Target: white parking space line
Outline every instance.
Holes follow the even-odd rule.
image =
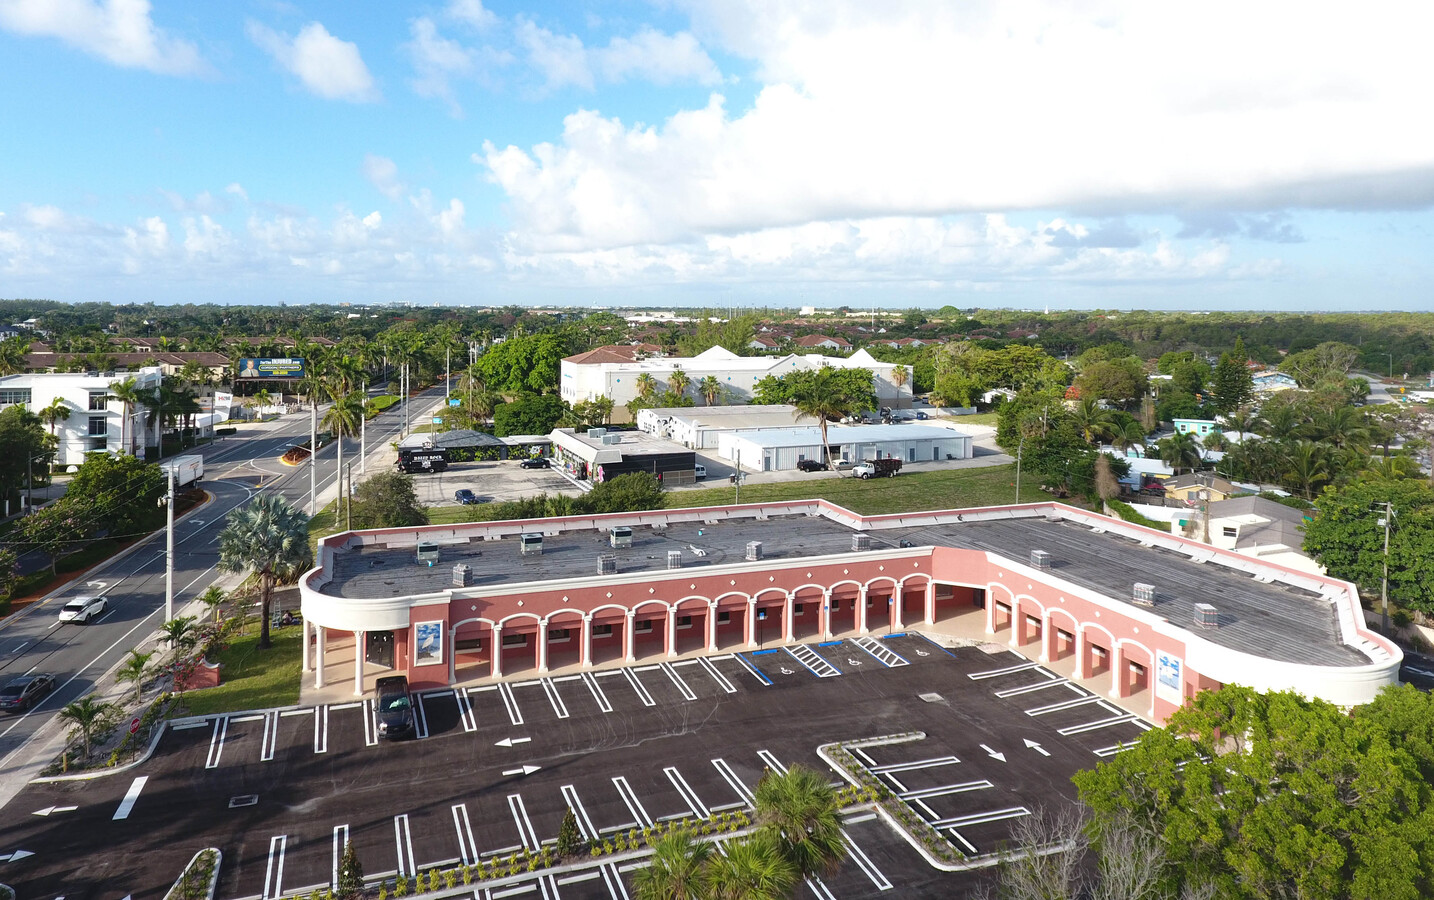
[[[972,680],[982,680],[1034,669],[1042,667],[1040,663],[1030,662],[999,669],[976,673],[971,673],[967,675]]]
[[[972,844],[954,828],[949,828],[946,832],[958,841],[965,847],[969,854],[973,856],[978,854],[976,847]]]
[[[889,668],[909,665],[909,661],[882,644],[870,637],[862,636],[850,640],[851,642]]]
[[[545,678],[541,680],[542,686],[556,714],[559,719],[564,719],[569,717],[569,713],[552,679]]]
[[[336,711],[346,710],[363,706],[363,701],[352,701],[339,704],[332,704],[330,708]]]
[[[514,817],[523,847],[529,850],[536,851],[540,849],[540,842],[528,816],[521,794],[511,794],[506,797],[510,810]]]
[[[798,644],[791,647],[783,647],[786,653],[809,670],[819,678],[836,677],[842,674],[836,667],[805,644]]]
[[[332,869],[330,885],[331,890],[336,889],[339,877],[339,869],[341,864],[343,851],[348,841],[349,826],[345,824],[333,827],[332,854]]]
[[[415,735],[417,739],[423,739],[428,737],[429,733],[426,718],[426,712],[422,693],[416,696],[416,702],[414,706],[415,717]]]
[[[724,759],[712,759],[712,764],[735,791],[746,801],[746,805],[752,805],[754,798],[752,792],[736,775]]]
[[[995,786],[987,780],[976,781],[942,786],[898,793],[899,799],[911,801],[926,799],[977,790],[989,789]]]
[[[378,742],[377,713],[375,703],[370,699],[364,699],[362,703],[362,716],[364,727],[365,746],[376,746]]]
[[[469,693],[469,689],[465,687],[454,693],[459,708],[460,720],[465,732],[473,732],[477,730],[476,718]]]
[[[411,876],[417,873],[414,857],[409,819],[408,814],[401,814],[394,817],[396,849],[398,859],[397,874],[404,876]]]
[[[758,751],[758,755],[767,765],[771,769],[779,774],[786,772],[786,766],[765,748]]]
[[[1125,714],[1076,726],[1058,729],[1058,733],[1064,736],[1075,735],[1136,721],[1136,715]]]
[[[261,761],[272,761],[275,755],[277,743],[279,718],[277,711],[264,714],[264,727],[261,742]]]
[[[511,722],[515,726],[525,724],[511,687],[506,683],[497,684],[499,694],[505,706]]]
[[[607,713],[611,713],[613,709],[604,692],[591,673],[582,673],[583,678],[599,707],[602,712]]]
[[[1068,684],[1070,679],[1062,678],[1056,678],[1051,680],[1030,685],[1007,689],[994,692],[995,696],[1003,699]]]
[[[135,778],[112,817],[112,821],[117,821],[125,819],[129,816],[143,788],[147,782],[148,775]]]
[[[267,713],[258,713],[239,716],[232,716],[231,718],[234,723],[247,723],[256,721],[260,721],[266,717]]]
[[[703,803],[678,770],[674,767],[665,767],[663,771],[683,799],[688,805],[692,813],[699,818],[704,819],[710,817],[711,813],[707,806]]]
[[[465,866],[473,864],[477,858],[477,852],[468,812],[465,804],[454,804],[451,808],[454,824],[460,851],[460,860]]]
[[[880,892],[893,888],[892,884],[843,829],[843,838],[849,852],[849,857],[873,883]]]
[[[271,837],[266,870],[262,900],[269,900],[280,897],[283,893],[282,884],[285,851],[288,838],[284,835]]]
[[[326,753],[328,748],[329,705],[322,705],[314,708],[314,753]]]
[[[643,685],[641,681],[631,669],[624,667],[621,671],[635,691],[644,705],[650,707],[655,706],[655,702]]]
[[[582,836],[585,840],[596,840],[598,832],[588,815],[579,798],[573,785],[564,785],[559,789],[568,808],[573,811]]]
[[[1030,810],[1022,806],[936,820],[930,824],[938,830],[949,828],[958,828],[1022,817],[1030,814]]]
[[[491,893],[493,900],[502,900],[505,898],[533,892],[538,889],[535,883],[529,883]]]
[[[612,900],[631,900],[616,865],[608,864],[603,866],[600,870],[605,884]]]
[[[819,900],[837,900],[830,890],[819,877],[813,876],[805,879],[806,883]]]
[[[774,683],[763,674],[746,659],[740,654],[734,654],[732,658],[734,659],[760,682],[766,686],[770,686]]]
[[[695,701],[697,696],[670,663],[662,663],[661,668],[682,694],[687,701]]]
[[[1097,749],[1092,751],[1097,757],[1107,758],[1128,750],[1134,748],[1135,742],[1125,743]]]
[[[911,761],[871,767],[870,771],[874,774],[882,774],[923,769],[956,764],[961,761],[953,755],[947,755],[923,760]]]
[[[618,776],[611,779],[618,792],[620,797],[640,826],[652,826],[654,821],[644,808],[624,776]]]
[[[226,735],[229,719],[226,715],[214,719],[214,727],[206,763],[206,769],[212,769],[218,767]]]
[[[1088,695],[1076,699],[1050,704],[1025,710],[1026,715],[1033,717],[1074,708],[1085,705],[1102,702],[1098,695]]]
[[[708,675],[713,678],[722,689],[727,693],[734,693],[738,690],[706,657],[699,657],[697,661]]]

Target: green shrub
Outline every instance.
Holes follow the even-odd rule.
[[[1163,523],[1146,517],[1138,512],[1130,505],[1118,500],[1112,499],[1106,502],[1114,513],[1124,521],[1162,531],[1169,531],[1168,523]]]

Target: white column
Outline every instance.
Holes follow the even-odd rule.
[[[357,630],[354,634],[355,646],[355,679],[354,696],[362,696],[364,692],[363,681],[364,653],[364,644],[365,632]]]
[[[1049,613],[1044,613],[1041,620],[1040,651],[1038,661],[1042,663],[1050,662],[1054,657],[1055,638],[1052,620]]]
[[[448,662],[447,684],[451,686],[456,682],[456,640],[457,628],[456,626],[448,630],[447,656]]]
[[[592,667],[592,614],[584,614],[582,623],[581,636],[582,643],[580,652],[581,656],[580,662],[583,667]]]
[[[830,588],[824,589],[820,614],[819,627],[823,639],[830,639],[832,636],[831,623],[831,614],[832,592]]]
[[[1088,657],[1088,649],[1082,622],[1077,624],[1075,634],[1075,644],[1076,664],[1075,669],[1077,678],[1082,680],[1090,677],[1091,667]]]
[[[311,631],[309,619],[306,617],[301,619],[301,637],[302,641],[301,662],[302,671],[306,672],[310,671],[311,666],[310,651],[310,637]]]
[[[927,581],[925,601],[925,624],[930,626],[935,624],[935,601],[936,585],[934,581]]]
[[[749,648],[757,646],[756,600],[754,597],[748,599],[745,625],[746,641]]]
[[[548,672],[548,629],[545,621],[539,621],[537,625],[537,668],[540,673]]]
[[[795,597],[792,592],[788,592],[785,596],[783,610],[782,633],[784,642],[791,642],[794,638],[794,609]]]
[[[1108,695],[1118,699],[1124,697],[1129,675],[1127,669],[1127,664],[1123,646],[1117,641],[1112,641],[1113,645],[1110,651],[1111,688]]]
[[[709,653],[715,653],[718,649],[717,631],[718,627],[717,619],[718,613],[716,601],[709,601],[708,606],[706,622],[707,632],[707,649]]]
[[[624,623],[624,657],[626,662],[635,662],[635,610],[630,609],[626,611]]]
[[[990,634],[995,634],[995,618],[996,602],[994,593],[988,589],[985,593],[985,602],[986,622],[985,633]]]
[[[666,657],[671,658],[676,657],[676,609],[669,606],[666,616]]]
[[[317,624],[316,629],[315,656],[315,688],[321,688],[325,687],[325,658],[326,628]]]
[[[1010,623],[1011,634],[1008,643],[1010,647],[1020,647],[1020,637],[1024,629],[1024,622],[1019,600],[1013,597],[1010,606]]]
[[[492,628],[492,634],[491,638],[492,644],[490,656],[490,673],[492,678],[502,678],[502,655],[502,625],[495,624]]]
[[[860,634],[866,633],[867,629],[867,608],[868,592],[866,586],[861,586],[856,603],[857,603],[856,615],[854,621],[856,631]]]
[[[902,611],[904,586],[899,584],[893,588],[889,621],[889,629],[894,632],[904,628]]]

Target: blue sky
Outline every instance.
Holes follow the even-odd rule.
[[[1434,75],[1422,38],[1434,23],[1431,4],[1377,1],[1359,8],[1317,3],[980,2],[748,0],[518,4],[457,0],[426,3],[153,2],[141,0],[0,0],[0,297],[167,302],[407,301],[474,304],[966,306],[1429,310],[1434,307],[1434,128],[1424,94]]]

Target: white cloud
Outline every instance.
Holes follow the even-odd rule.
[[[40,230],[53,230],[66,228],[68,218],[64,212],[53,205],[28,206],[25,210],[25,218],[27,223]]]
[[[202,256],[216,256],[230,247],[234,241],[224,227],[207,215],[202,215],[198,220],[188,217],[182,220],[181,224],[185,234],[183,245],[185,250],[191,257]]]
[[[397,165],[392,159],[374,154],[366,154],[362,164],[363,175],[380,192],[391,199],[399,199],[407,188],[399,178]]]
[[[172,36],[153,23],[149,0],[0,0],[0,28],[25,36],[53,37],[82,51],[121,67],[143,69],[162,74],[181,75],[207,74],[210,70],[193,43]]]
[[[550,90],[571,86],[593,91],[599,78],[606,82],[621,82],[635,77],[663,85],[677,82],[720,83],[721,75],[715,64],[692,35],[685,32],[669,35],[645,27],[631,37],[614,37],[606,47],[589,48],[575,35],[559,35],[520,17],[514,30],[515,39],[527,53],[528,62],[544,76],[546,88]]]
[[[356,44],[332,36],[320,22],[310,22],[292,38],[251,20],[246,29],[251,40],[271,56],[286,70],[297,77],[310,92],[320,97],[355,102],[369,102],[379,99],[379,93]]]
[[[412,60],[416,76],[411,83],[413,90],[420,96],[446,100],[453,115],[461,115],[461,108],[454,97],[451,81],[455,78],[470,77],[475,69],[474,53],[457,42],[440,35],[432,19],[421,17],[410,22],[411,41],[403,46]]]
[[[530,148],[486,146],[480,158],[510,201],[517,247],[562,251],[668,242],[835,219],[1052,209],[1090,216],[1212,207],[1232,209],[1422,207],[1434,203],[1434,145],[1421,94],[1434,77],[1434,60],[1421,43],[1434,24],[1434,5],[1412,0],[1387,0],[1354,17],[1317,14],[1290,1],[1256,5],[1218,0],[1197,9],[1120,0],[955,4],[934,0],[875,5],[852,0],[724,3],[687,0],[696,32],[751,58],[765,83],[748,108],[730,110],[720,95],[701,108],[679,111],[657,127],[635,126],[582,109],[567,117],[560,139]],[[603,73],[575,38],[561,38],[525,22],[522,34],[551,85],[591,86]]]
[[[485,8],[481,0],[452,0],[444,12],[447,16],[478,29],[488,29],[499,22],[498,16],[491,11]]]
[[[362,219],[364,226],[371,230],[377,229],[382,224],[382,215],[377,211],[373,211]]]
[[[225,189],[226,193],[237,196],[247,203],[249,199],[248,195],[244,188],[239,183],[235,182],[228,185]]]
[[[461,232],[464,226],[465,206],[460,200],[454,198],[450,200],[449,206],[438,214],[435,221],[441,233],[446,237],[450,237]]]
[[[124,243],[132,253],[154,256],[163,255],[170,247],[170,237],[168,227],[164,220],[156,216],[145,218],[141,224],[143,230],[130,227],[124,228]]]

